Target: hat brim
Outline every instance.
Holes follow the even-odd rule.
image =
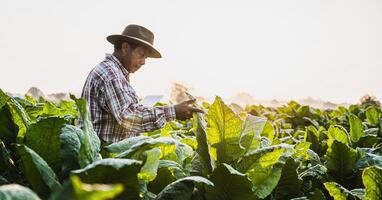
[[[148,54],[147,57],[156,58],[160,58],[162,57],[159,51],[156,49],[149,43],[145,41],[138,38],[132,36],[120,35],[111,35],[106,38],[111,44],[114,44],[119,41],[125,41],[130,42],[128,41],[134,42],[140,44],[148,50]]]

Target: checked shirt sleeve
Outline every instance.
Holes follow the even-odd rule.
[[[115,79],[109,81],[105,86],[104,94],[105,96],[105,105],[115,118],[117,122],[128,130],[127,136],[145,132],[149,132],[162,127],[166,121],[170,121],[175,119],[175,111],[174,106],[154,107],[146,107],[142,105],[138,104],[135,94],[131,87],[126,81],[119,79]]]

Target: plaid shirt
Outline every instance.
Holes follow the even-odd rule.
[[[105,143],[110,143],[119,141],[125,138],[138,135],[141,133],[155,130],[162,127],[166,121],[170,121],[175,119],[175,111],[174,106],[154,107],[148,107],[138,104],[138,97],[135,91],[130,84],[128,71],[124,68],[117,58],[110,54],[106,54],[106,58],[91,71],[88,76],[82,91],[82,98],[86,99],[90,110],[93,127],[101,140]]]

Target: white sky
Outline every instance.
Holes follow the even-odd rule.
[[[188,2],[174,1],[126,1],[76,1],[72,0],[60,1],[25,1],[14,0],[0,2],[0,88],[9,92],[25,93],[32,85],[41,88],[45,93],[56,92],[71,92],[80,93],[88,72],[103,59],[105,53],[111,53],[113,47],[105,40],[106,36],[119,33],[130,23],[140,24],[155,32],[155,44],[163,55],[163,59],[149,59],[144,67],[131,77],[132,84],[140,96],[152,94],[169,94],[171,82],[180,81],[192,86],[194,95],[228,97],[240,92],[248,92],[257,99],[274,99],[287,100],[308,97],[318,98],[335,102],[356,102],[367,92],[382,100],[382,18],[382,0],[314,0],[212,1],[193,0]]]

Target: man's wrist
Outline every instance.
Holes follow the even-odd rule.
[[[168,106],[164,106],[163,108],[166,120],[167,121],[172,121],[176,119],[175,107],[174,105],[170,105]]]

